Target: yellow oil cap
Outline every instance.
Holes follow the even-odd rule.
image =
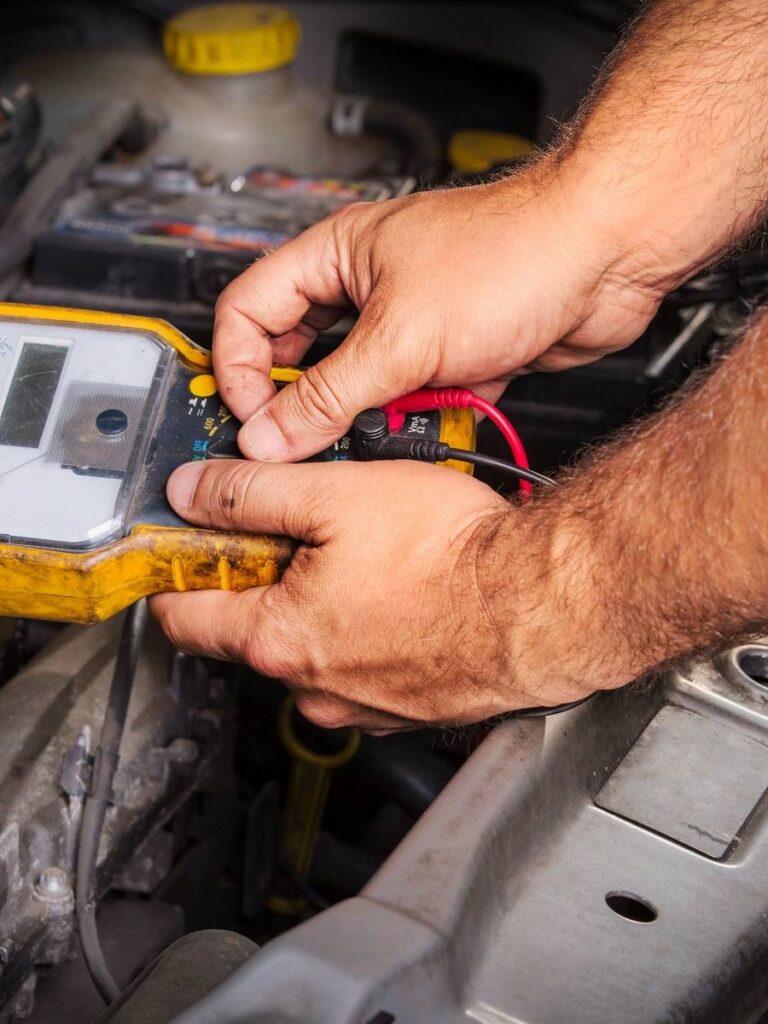
[[[481,173],[501,164],[525,157],[534,151],[533,143],[521,136],[502,132],[475,130],[465,130],[454,133],[449,142],[448,149],[448,158],[454,169],[461,173]]]
[[[246,3],[220,3],[188,9],[170,19],[164,27],[163,46],[167,58],[176,69],[189,74],[206,75],[238,75],[269,71],[289,64],[295,57],[300,39],[300,23],[289,11],[274,4]]]

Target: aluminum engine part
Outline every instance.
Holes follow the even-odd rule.
[[[71,627],[0,690],[0,1022],[16,1020],[31,1011],[36,966],[59,963],[68,957],[74,926],[73,873],[78,831],[93,749],[97,742],[113,669],[120,621],[94,627]],[[97,889],[102,893],[122,872],[126,890],[148,891],[141,879],[158,880],[157,866],[147,864],[147,854],[159,846],[152,838],[174,811],[215,768],[224,724],[211,721],[225,712],[207,707],[207,682],[198,662],[176,655],[153,624],[149,624],[137,670],[118,772],[114,783],[115,803],[108,813],[100,851]]]
[[[768,646],[752,645],[713,661],[697,661],[659,681],[601,695],[576,710],[545,720],[510,721],[497,728],[463,767],[360,896],[341,903],[270,943],[202,1002],[173,1019],[175,1024],[456,1024],[467,1019],[488,1024],[748,1024],[757,1020],[768,1004],[768,800]]]

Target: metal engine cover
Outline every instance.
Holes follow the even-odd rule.
[[[600,696],[575,710],[552,718],[503,723],[485,740],[359,897],[341,903],[272,942],[204,1000],[175,1019],[174,1024],[452,1024],[469,1020],[490,1024],[743,1024],[756,1021],[768,1004],[768,801],[768,688],[768,647],[752,644],[712,661],[695,661],[654,684],[644,683]]]

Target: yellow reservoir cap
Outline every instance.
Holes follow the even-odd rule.
[[[292,62],[297,52],[301,33],[300,23],[288,10],[273,4],[247,3],[221,3],[189,9],[171,18],[164,27],[163,44],[165,55],[173,67],[182,72],[199,75],[237,75],[264,72],[282,67]]]
[[[449,142],[448,149],[448,157],[453,168],[460,173],[481,173],[489,170],[496,166],[526,157],[534,151],[534,145],[526,138],[510,133],[475,130],[466,130],[454,133]]]

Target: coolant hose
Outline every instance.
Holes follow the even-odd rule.
[[[332,133],[340,137],[381,136],[392,140],[401,152],[401,172],[416,177],[425,183],[433,183],[440,177],[443,166],[443,151],[439,135],[428,118],[404,104],[364,97],[341,96],[336,99],[331,110],[330,125]]]

